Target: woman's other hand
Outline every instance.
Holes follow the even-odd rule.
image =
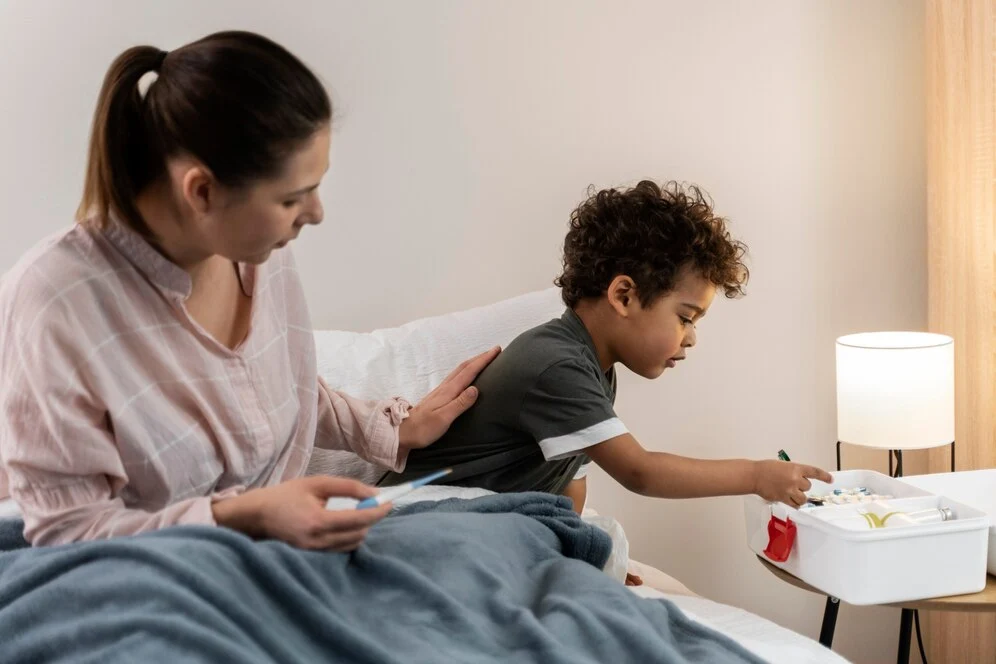
[[[361,545],[371,527],[385,517],[391,509],[391,504],[369,509],[327,510],[324,505],[329,498],[344,497],[360,500],[377,495],[378,489],[355,480],[328,476],[313,476],[291,480],[271,487],[252,490],[240,496],[215,503],[212,508],[217,523],[259,538],[278,539],[299,548],[338,551],[342,552],[353,551]]]

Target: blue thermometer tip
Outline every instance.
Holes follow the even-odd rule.
[[[393,500],[445,476],[452,472],[452,468],[447,468],[436,472],[413,481],[399,485],[382,489],[380,493],[376,496],[362,500],[356,505],[356,509],[365,509],[375,507]]]

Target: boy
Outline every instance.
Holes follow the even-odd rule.
[[[514,340],[478,377],[479,399],[434,445],[410,452],[404,473],[388,475],[382,483],[396,484],[448,466],[455,470],[445,483],[500,491],[542,491],[570,496],[579,513],[586,498],[585,472],[590,459],[629,490],[650,497],[679,498],[751,494],[795,505],[804,504],[810,477],[830,482],[829,474],[817,468],[782,461],[702,460],[645,450],[614,413],[616,362],[651,380],[684,359],[696,341],[695,325],[705,315],[719,287],[729,299],[741,295],[749,273],[742,261],[747,247],[729,236],[724,219],[714,215],[710,202],[698,188],[644,181],[629,190],[607,189],[593,194],[573,212],[564,245],[563,272],[556,280],[567,308],[563,316],[526,332]]]

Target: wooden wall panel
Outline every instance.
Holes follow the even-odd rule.
[[[927,176],[929,330],[953,336],[956,344],[956,413],[957,469],[996,468],[996,218],[994,214],[996,199],[996,66],[996,0],[928,0],[926,6]],[[996,615],[932,613],[924,616],[928,659],[933,662],[996,662]],[[940,473],[950,466],[946,447],[930,452],[929,469]]]

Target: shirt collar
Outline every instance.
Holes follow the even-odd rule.
[[[184,302],[190,295],[192,288],[192,282],[189,274],[158,251],[144,238],[133,230],[118,222],[110,220],[106,223],[103,233],[110,243],[141,273],[169,297]]]
[[[600,361],[595,343],[590,333],[582,320],[571,308],[567,308],[561,318],[561,320],[567,328],[575,335],[577,339],[583,342],[590,353],[590,358],[599,370],[599,372],[612,387],[614,392],[615,380],[615,372],[614,367],[610,367],[607,371],[602,372],[600,368]]]

